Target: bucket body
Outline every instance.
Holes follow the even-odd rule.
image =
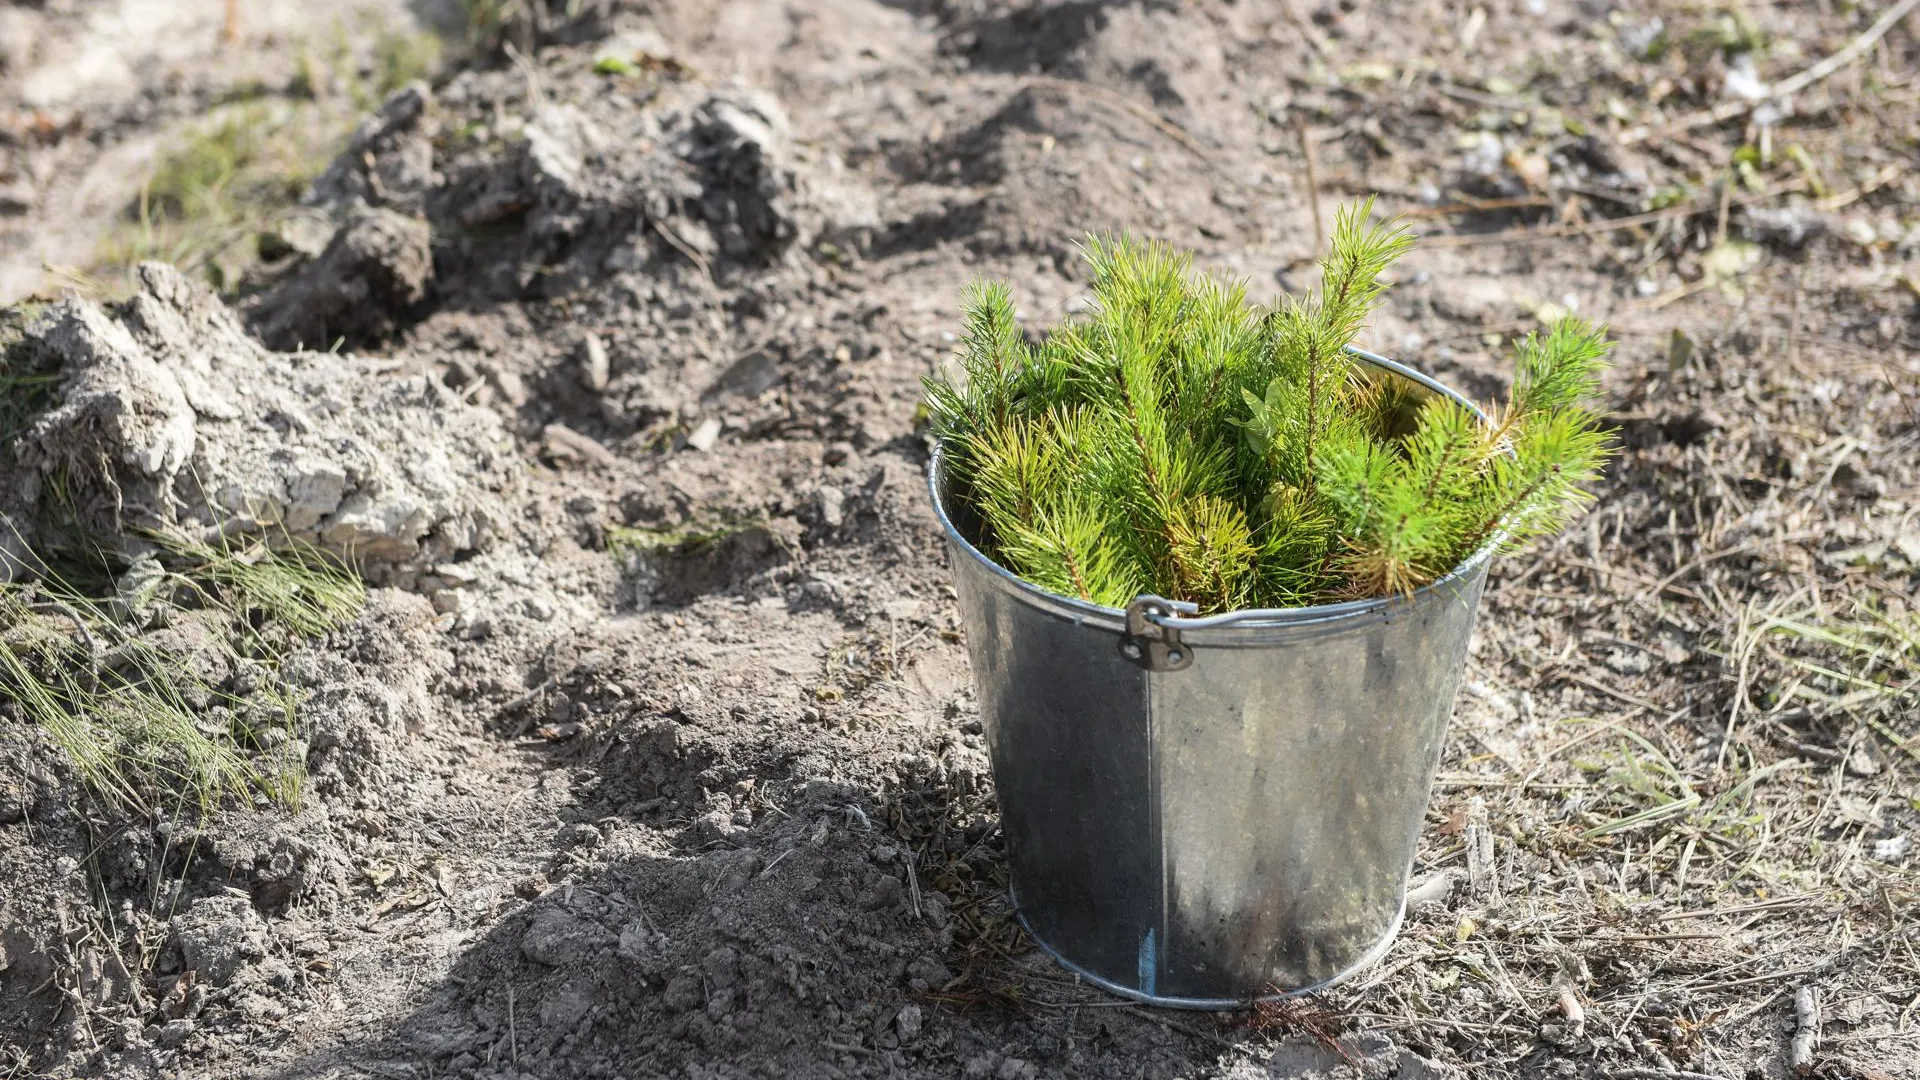
[[[1408,877],[1485,578],[1485,550],[1446,578],[1405,597],[1182,621],[1171,664],[1145,662],[1127,612],[1084,603],[1028,585],[986,557],[952,521],[943,457],[937,449],[929,472],[935,507],[945,531],[998,792],[1015,906],[1027,930],[1064,966],[1112,992],[1157,1005],[1215,1009],[1325,987],[1382,957],[1402,921]]]

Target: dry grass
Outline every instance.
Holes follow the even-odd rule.
[[[278,663],[292,649],[356,618],[365,593],[357,577],[322,554],[298,545],[235,551],[182,542],[170,545],[170,567],[148,565],[146,587],[114,596],[89,595],[55,577],[0,585],[0,706],[47,731],[91,789],[109,802],[147,817],[209,812],[225,801],[251,802],[256,795],[288,807],[298,804],[304,767],[294,692],[277,678]],[[156,636],[152,629],[172,625],[197,627],[199,636]]]

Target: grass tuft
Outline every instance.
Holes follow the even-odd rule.
[[[60,579],[0,584],[0,705],[48,732],[90,788],[113,804],[150,816],[168,805],[186,805],[205,815],[225,801],[262,797],[289,808],[298,804],[304,770],[294,693],[277,678],[278,664],[294,647],[348,623],[361,609],[365,588],[346,568],[305,546],[255,546],[239,551],[180,541],[161,543],[172,563],[150,605],[162,609],[162,622],[192,622],[206,631],[190,656],[163,646],[142,629],[154,614],[73,588]]]

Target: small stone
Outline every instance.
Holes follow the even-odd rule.
[[[839,488],[828,485],[820,488],[816,493],[817,510],[821,523],[830,528],[838,528],[844,523],[846,496]]]
[[[181,1018],[169,1021],[159,1029],[154,1041],[163,1048],[176,1048],[182,1045],[185,1041],[196,1030],[196,1022],[190,1019]]]
[[[917,1004],[908,1004],[902,1008],[895,1018],[894,1023],[900,1041],[903,1045],[912,1042],[920,1034],[923,1023],[923,1010]]]
[[[1903,834],[1892,837],[1878,840],[1874,842],[1873,857],[1877,860],[1887,862],[1895,862],[1904,858],[1910,852],[1911,840]]]
[[[597,335],[589,334],[582,339],[579,358],[579,378],[581,386],[591,393],[599,394],[605,390],[610,380],[610,362],[605,345]]]
[[[710,391],[714,395],[731,395],[746,399],[756,398],[782,381],[784,375],[775,359],[764,350],[756,350],[739,359],[724,373]]]
[[[713,417],[708,417],[700,422],[692,433],[687,436],[687,445],[693,449],[703,452],[709,451],[718,439],[722,429],[722,421]]]
[[[734,823],[731,809],[715,809],[696,818],[688,828],[687,835],[694,846],[701,847],[726,840],[742,830]]]

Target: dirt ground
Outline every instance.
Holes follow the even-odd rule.
[[[263,522],[356,555],[371,591],[360,618],[285,659],[307,779],[298,800],[230,799],[214,813],[138,812],[100,796],[14,701],[0,701],[0,1075],[206,1077],[1350,1077],[1920,1077],[1916,759],[1920,750],[1920,18],[1905,4],[1440,3],[913,0],[468,4],[475,41],[377,105],[298,200],[317,237],[276,236],[217,299],[197,270],[95,268],[64,301],[44,279],[7,324],[55,392],[29,400],[0,464],[0,566],[14,575],[76,527],[113,551],[138,526],[240,533]],[[1494,569],[1428,818],[1407,927],[1379,967],[1313,1000],[1223,1015],[1147,1010],[1078,984],[1025,939],[1007,905],[991,779],[940,536],[926,502],[919,380],[948,356],[967,280],[1006,279],[1036,332],[1082,302],[1075,238],[1122,227],[1177,243],[1261,296],[1312,286],[1318,229],[1341,201],[1374,194],[1424,235],[1363,342],[1485,398],[1503,391],[1512,339],[1569,310],[1610,323],[1619,346],[1607,389],[1623,447],[1594,509],[1563,538]],[[34,48],[0,55],[0,228],[62,230],[76,264],[137,194],[130,172],[80,214],[64,181],[200,107],[209,85],[121,57],[136,90],[73,108],[24,98],[20,77],[139,5],[48,1],[0,9],[0,30],[34,24]],[[232,55],[285,55],[285,39],[243,34]],[[307,93],[284,77],[257,90],[272,102]]]

